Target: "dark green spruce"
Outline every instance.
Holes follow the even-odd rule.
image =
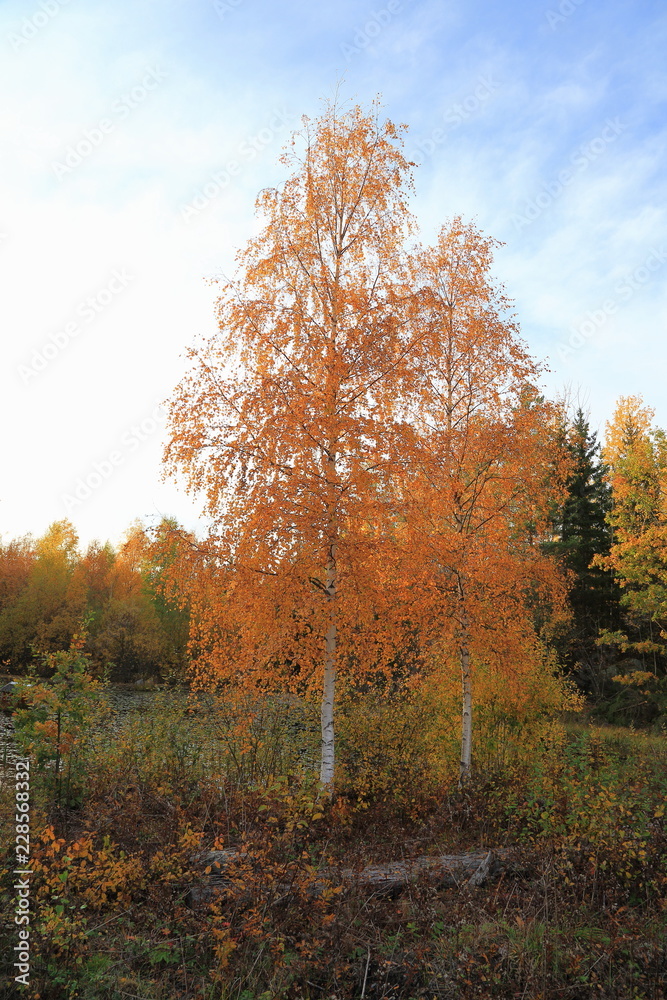
[[[563,444],[574,462],[567,484],[567,498],[556,519],[554,539],[550,544],[551,549],[573,575],[570,590],[573,618],[567,634],[563,636],[561,650],[565,663],[580,687],[593,695],[600,695],[605,684],[605,652],[595,643],[601,629],[613,630],[619,627],[619,589],[610,570],[591,565],[595,556],[610,554],[611,530],[607,518],[613,501],[596,432],[591,431],[587,416],[579,406],[571,423],[564,429]]]

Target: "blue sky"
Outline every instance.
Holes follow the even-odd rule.
[[[0,319],[3,342],[0,401],[5,455],[0,490],[0,532],[4,541],[22,533],[42,534],[52,521],[69,515],[85,544],[93,538],[118,540],[133,518],[173,514],[192,528],[197,524],[197,504],[160,479],[165,416],[159,406],[184,373],[184,350],[198,335],[213,331],[215,288],[203,279],[233,270],[234,254],[258,228],[253,205],[258,191],[286,177],[277,157],[302,114],[316,116],[339,82],[343,96],[367,104],[380,93],[388,117],[409,127],[406,147],[417,163],[413,207],[426,241],[454,214],[462,214],[504,243],[496,257],[496,274],[505,284],[532,352],[551,365],[544,384],[551,395],[568,390],[590,408],[592,425],[602,430],[619,395],[642,394],[666,427],[667,297],[667,72],[667,10],[662,3],[564,0],[506,3],[416,0],[271,4],[266,0],[119,0],[5,0],[0,5]]]

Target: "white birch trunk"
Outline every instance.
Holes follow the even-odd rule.
[[[321,735],[322,739],[320,781],[328,798],[333,796],[335,760],[334,720],[337,638],[336,603],[337,580],[336,551],[337,534],[335,501],[328,507],[328,538],[329,548],[326,568],[325,585],[329,609],[329,622],[325,638],[325,649],[321,719]],[[340,281],[343,236],[342,229],[342,212],[338,217],[335,245],[336,261],[331,302],[331,334],[327,354],[327,417],[329,424],[325,463],[325,473],[328,484],[333,488],[336,480],[337,447],[336,418],[336,342],[338,327],[337,295]]]
[[[472,734],[472,686],[470,666],[470,656],[467,641],[464,640],[460,647],[460,657],[462,680],[462,720],[461,753],[459,783],[460,788],[469,779],[471,772]]]
[[[472,681],[470,663],[469,640],[470,640],[469,621],[466,609],[463,582],[460,575],[458,581],[458,595],[461,608],[461,616],[459,620],[460,630],[460,641],[459,650],[462,684],[462,721],[460,771],[458,784],[460,789],[470,777],[471,773],[472,741]]]
[[[320,780],[327,794],[331,795],[333,791],[335,756],[334,727],[334,710],[336,667],[336,646],[337,636],[335,610],[336,582],[336,573],[335,558],[333,551],[326,572],[326,587],[329,603],[329,624],[325,638],[325,649],[323,690],[321,712],[321,730],[322,738]]]

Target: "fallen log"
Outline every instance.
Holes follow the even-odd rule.
[[[345,881],[363,885],[369,885],[380,891],[391,892],[403,889],[409,882],[419,878],[425,877],[440,888],[460,888],[464,885],[474,886],[483,884],[495,868],[498,859],[493,851],[487,851],[455,855],[425,856],[403,861],[367,866],[358,873],[348,870],[341,873]]]
[[[308,882],[307,892],[316,895],[333,886],[357,886],[370,888],[374,894],[398,895],[415,879],[425,879],[437,889],[473,887],[481,886],[502,867],[507,851],[502,849],[451,855],[425,856],[382,864],[368,865],[360,871],[349,869],[336,870],[327,868],[321,869]],[[218,891],[230,891],[234,886],[238,892],[243,880],[239,862],[247,861],[249,856],[233,849],[198,853],[191,858],[194,866],[207,872],[203,884],[191,887],[186,898],[189,905],[207,901]],[[293,880],[274,886],[281,899],[287,899],[293,890]]]

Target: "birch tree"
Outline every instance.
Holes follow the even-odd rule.
[[[334,703],[338,670],[380,662],[384,646],[392,644],[374,602],[385,600],[378,583],[382,544],[367,527],[384,523],[390,515],[389,492],[381,486],[391,474],[390,431],[404,395],[405,369],[414,347],[404,245],[412,224],[405,200],[411,186],[410,165],[401,153],[401,129],[357,107],[344,111],[332,103],[315,123],[305,119],[282,160],[293,172],[282,188],[262,191],[256,204],[264,222],[260,232],[238,255],[239,277],[223,284],[218,304],[219,333],[190,353],[191,369],[171,399],[167,468],[185,473],[189,489],[203,495],[213,530],[206,541],[208,582],[205,599],[192,602],[211,637],[195,665],[200,677],[235,678],[259,687],[279,683],[321,686],[321,782],[330,790],[335,776]]]
[[[476,226],[457,218],[442,228],[435,246],[419,252],[413,260],[412,285],[416,303],[415,324],[423,332],[416,349],[414,400],[411,422],[415,432],[405,498],[411,564],[422,568],[422,586],[418,590],[424,634],[431,630],[430,644],[443,656],[456,656],[460,667],[462,696],[460,782],[470,777],[472,756],[473,662],[496,662],[509,681],[540,656],[531,605],[538,599],[551,605],[553,614],[563,614],[564,589],[553,562],[543,556],[539,542],[552,503],[562,494],[563,474],[558,474],[557,411],[541,399],[535,385],[542,369],[522,343],[509,301],[491,275],[495,241],[482,235]]]

